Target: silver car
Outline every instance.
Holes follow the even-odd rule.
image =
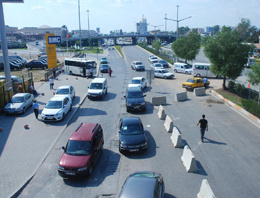
[[[12,98],[11,102],[7,104],[4,108],[4,112],[7,114],[14,114],[25,113],[26,109],[30,107],[33,104],[34,98],[33,94],[27,93],[16,93]]]

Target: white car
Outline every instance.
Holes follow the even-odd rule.
[[[65,116],[72,108],[72,101],[70,96],[66,95],[67,96],[55,96],[49,100],[49,101],[45,106],[42,112],[41,117],[43,121],[58,121],[63,120]]]
[[[155,69],[154,72],[154,77],[164,78],[165,79],[169,79],[174,78],[174,74],[169,72],[165,69]]]
[[[55,94],[55,96],[65,95],[69,95],[73,100],[75,97],[75,90],[73,86],[69,85],[62,85],[64,86],[60,86],[57,90]]]
[[[190,75],[192,74],[192,70],[191,66],[188,65],[184,63],[180,63],[176,62],[178,63],[174,63],[173,69],[175,73],[179,72],[180,73],[190,74]]]
[[[142,90],[147,86],[147,82],[146,82],[145,78],[141,77],[136,77],[132,79],[128,86],[128,88],[131,87],[138,87]]]
[[[150,63],[153,61],[159,61],[159,59],[155,56],[150,56],[152,57],[148,57],[150,58],[148,59]]]
[[[163,65],[159,63],[155,63],[150,66],[150,67],[152,70],[159,69],[164,69]]]
[[[131,67],[132,69],[137,71],[140,70],[141,71],[145,71],[145,67],[143,63],[140,61],[132,61]]]
[[[18,93],[14,95],[13,96],[10,103],[7,103],[5,107],[4,108],[4,112],[7,114],[14,114],[25,113],[25,110],[31,106],[33,104],[34,98],[33,94],[27,93]]]

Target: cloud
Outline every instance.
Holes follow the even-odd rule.
[[[47,8],[43,6],[39,5],[38,6],[34,6],[33,5],[32,10],[36,10],[47,11]]]

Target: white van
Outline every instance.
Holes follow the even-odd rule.
[[[192,68],[193,72],[192,70],[192,75],[195,77],[217,77],[218,79],[219,75],[213,74],[210,70],[210,64],[208,63],[194,63]]]
[[[92,98],[101,98],[103,99],[105,95],[106,94],[107,94],[108,87],[107,86],[107,79],[105,78],[97,78],[93,79],[88,88],[88,92],[87,95],[89,99]]]
[[[188,74],[192,74],[192,68],[188,65],[185,63],[181,63],[178,62],[174,63],[173,69],[176,74],[178,72]]]

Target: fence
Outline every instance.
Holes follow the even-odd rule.
[[[13,95],[17,93],[21,93],[30,92],[30,87],[33,83],[33,76],[31,72],[28,72],[28,74],[26,74],[20,77],[21,78],[21,82],[14,82],[14,80],[12,80],[12,87],[7,86],[7,84],[4,79],[0,81],[0,109],[2,109],[11,99]]]
[[[64,72],[63,66],[64,68],[64,62],[61,63],[56,66],[56,67],[49,70],[45,73],[45,81],[48,81],[50,77],[55,77],[57,73],[58,74],[62,72]]]

